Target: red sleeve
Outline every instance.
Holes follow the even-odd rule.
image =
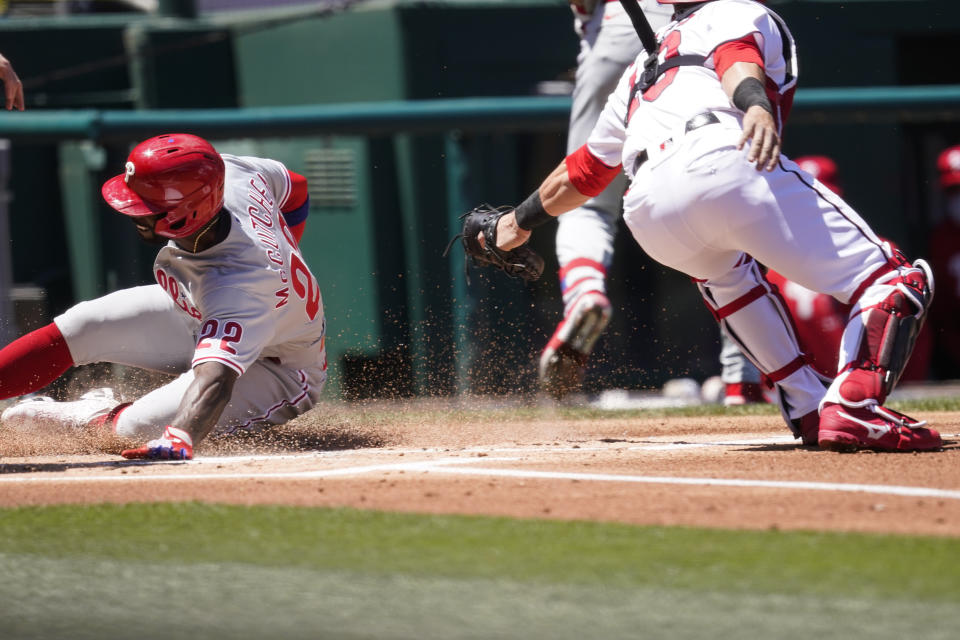
[[[286,200],[281,206],[281,211],[295,239],[299,243],[304,232],[308,210],[308,185],[305,177],[297,173],[288,170],[291,182],[291,189]]]
[[[755,39],[751,34],[740,39],[721,44],[714,52],[714,60],[716,73],[720,79],[732,65],[738,62],[754,63],[764,69],[764,60]],[[785,125],[792,106],[794,89],[791,89],[781,96],[779,89],[768,76],[765,85],[767,95],[773,105],[778,107],[776,116],[781,130]]]
[[[714,52],[714,64],[717,75],[721,79],[727,70],[734,64],[738,62],[747,62],[756,64],[764,69],[764,60],[753,35],[748,35],[740,39],[721,44]]]
[[[568,177],[573,185],[581,194],[593,197],[600,194],[622,170],[622,164],[612,167],[608,166],[590,152],[586,143],[574,152],[567,156],[566,163]]]
[[[289,226],[290,231],[296,240],[298,245],[301,240],[305,229],[305,221],[298,224]]]
[[[768,97],[770,98],[772,104],[778,104],[780,109],[780,123],[781,129],[785,127],[788,118],[792,108],[795,87],[790,88],[788,91],[781,95],[778,90],[775,84],[768,78],[766,88]]]
[[[308,190],[307,181],[305,177],[297,173],[288,170],[291,182],[291,190],[286,200],[281,206],[281,211],[285,213],[295,210],[302,206],[306,200],[308,195]]]

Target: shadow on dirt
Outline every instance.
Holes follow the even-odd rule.
[[[749,452],[782,452],[795,450],[805,452],[815,453],[824,451],[817,446],[807,446],[801,445],[798,440],[796,443],[776,444],[767,444],[748,446],[738,449],[738,451]],[[921,453],[928,454],[960,449],[960,441],[956,440],[944,440],[940,450],[924,452],[899,451],[861,450],[852,453],[882,453],[905,454]]]
[[[5,475],[50,472],[62,472],[70,470],[84,469],[125,468],[133,466],[143,466],[153,464],[149,461],[136,460],[130,461],[121,459],[108,461],[31,463],[0,463],[0,476]]]
[[[119,455],[122,450],[144,444],[139,440],[98,437],[87,434],[29,434],[0,432],[0,474],[36,472],[89,468],[108,468],[119,465],[151,464],[155,461],[101,460],[104,455]],[[394,445],[396,440],[387,433],[375,430],[352,427],[319,428],[315,426],[301,427],[286,425],[257,432],[238,432],[231,434],[214,434],[205,439],[196,449],[198,455],[206,457],[248,455],[267,455],[376,448]],[[23,458],[54,456],[98,456],[96,461],[74,461],[36,462],[24,461]],[[17,461],[5,463],[4,458],[21,458]]]
[[[323,430],[290,428],[277,428],[256,432],[241,432],[211,436],[202,444],[202,453],[208,456],[269,453],[299,453],[321,451],[334,451],[384,447],[392,444],[391,439],[381,433],[338,429]]]

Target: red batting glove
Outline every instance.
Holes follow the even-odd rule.
[[[142,447],[122,451],[121,456],[127,459],[135,459],[190,460],[193,456],[193,449],[192,438],[186,431],[172,427],[168,425],[160,438],[150,441]]]

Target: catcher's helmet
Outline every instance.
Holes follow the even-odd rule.
[[[826,156],[813,155],[796,158],[795,161],[800,168],[812,175],[829,189],[838,195],[843,196],[843,190],[839,183],[837,165],[832,159]]]
[[[956,145],[948,148],[941,152],[937,161],[937,166],[940,173],[940,181],[941,187],[946,188],[960,185],[960,145]]]
[[[183,238],[195,233],[222,208],[224,193],[224,162],[209,142],[196,136],[181,133],[156,136],[138,144],[129,154],[124,174],[116,176],[105,182],[101,190],[103,197],[111,207],[119,212],[132,217],[150,216],[165,213],[156,223],[154,233],[169,238]]]

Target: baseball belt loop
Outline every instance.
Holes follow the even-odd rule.
[[[641,166],[653,156],[665,151],[677,141],[673,135],[663,140],[658,144],[651,145],[641,151],[636,157],[634,164],[634,175],[639,170]],[[706,111],[698,114],[687,120],[683,127],[682,133],[686,134],[702,127],[714,124],[719,124],[721,121],[717,115],[711,111]]]

